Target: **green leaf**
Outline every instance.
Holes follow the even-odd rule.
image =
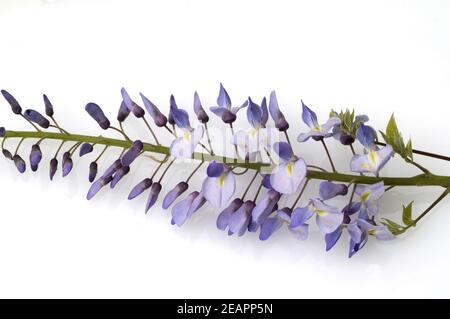
[[[398,229],[400,229],[404,227],[399,224],[391,220],[386,218],[382,218],[382,219],[385,223],[385,225],[390,225],[388,226]]]
[[[415,222],[414,221],[412,218],[412,207],[413,201],[406,206],[407,207],[403,206],[402,220],[403,222],[406,226],[408,226]]]
[[[404,232],[403,227],[396,223],[391,220],[383,218],[382,224],[386,226],[390,232],[394,235],[398,235]]]
[[[400,135],[395,119],[394,114],[392,114],[387,126],[386,130],[386,134],[389,138],[394,139],[399,135]]]

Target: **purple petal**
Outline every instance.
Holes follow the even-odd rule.
[[[318,226],[321,231],[326,234],[330,233],[334,231],[342,224],[344,215],[341,212],[337,211],[322,211],[324,212],[317,213],[316,220]]]
[[[191,205],[189,208],[188,215],[188,217],[192,216],[193,214],[194,213],[200,209],[206,202],[207,201],[205,197],[204,197],[202,193],[199,193],[198,196],[196,196]]]
[[[140,182],[136,185],[135,185],[131,191],[128,196],[128,199],[131,200],[135,198],[141,194],[152,185],[152,181],[150,178],[146,178]]]
[[[337,184],[330,182],[324,181],[326,182],[321,182],[319,186],[319,190],[320,198],[323,200],[327,200],[335,197],[339,195],[343,195],[342,196],[346,195],[348,191],[348,187],[344,184]]]
[[[308,107],[301,101],[302,105],[302,118],[305,124],[307,124],[310,128],[314,128],[318,126],[317,115]]]
[[[342,232],[342,227],[339,227],[334,231],[325,235],[326,247],[326,251],[328,251],[332,248],[333,248],[341,236]]]
[[[207,170],[207,175],[210,177],[219,177],[224,171],[225,167],[223,163],[215,162],[217,161],[213,161],[208,165]]]
[[[206,123],[209,121],[209,117],[206,113],[201,104],[199,96],[197,92],[195,90],[194,97],[194,103],[193,108],[198,120],[202,123]]]
[[[123,100],[120,105],[117,117],[118,122],[124,122],[129,115],[130,114],[130,110],[127,106]]]
[[[214,206],[220,208],[224,207],[228,202],[233,195],[235,190],[236,184],[234,174],[230,173],[224,173],[218,177],[207,177],[204,181],[202,187],[202,192],[205,198]]]
[[[233,123],[236,119],[237,118],[235,113],[227,109],[225,109],[221,117],[223,122],[228,124]]]
[[[217,106],[212,106],[214,107],[210,107],[210,111],[212,112],[216,115],[222,117],[223,114],[226,109],[225,107]]]
[[[258,202],[252,211],[252,220],[258,225],[262,224],[267,217],[272,213],[273,209],[279,200],[281,196],[281,194],[276,191],[272,190],[269,190],[264,198]]]
[[[89,170],[88,180],[92,183],[94,181],[98,171],[98,166],[97,162],[94,161],[90,163]]]
[[[307,239],[309,231],[309,225],[307,224],[303,224],[296,227],[288,227],[289,230],[294,237],[299,240],[303,241]]]
[[[221,82],[220,84],[220,88],[219,93],[217,100],[217,104],[222,107],[230,108],[231,106],[231,100],[227,92],[223,86]]]
[[[267,101],[265,97],[264,97],[261,103],[261,112],[262,110],[261,120],[262,126],[265,127],[267,123],[269,114],[268,115]]]
[[[128,166],[123,166],[119,168],[114,175],[110,185],[110,188],[113,189],[123,177],[129,173],[130,169],[130,167]]]
[[[362,232],[358,225],[356,221],[354,222],[352,222],[347,225],[347,230],[351,238],[355,243],[359,243],[361,240],[362,236]]]
[[[159,109],[146,97],[141,93],[140,94],[140,95],[144,104],[144,106],[158,127],[162,127],[166,125],[167,123],[167,117],[161,113]]]
[[[375,147],[375,143],[376,133],[374,129],[361,123],[356,133],[356,136],[359,142],[367,149],[374,149]]]
[[[302,225],[312,217],[314,213],[311,209],[310,211],[309,205],[305,207],[301,207],[294,209],[291,216],[291,220],[288,226],[291,228],[295,228],[301,225]]]
[[[247,109],[247,118],[249,122],[253,127],[258,128],[262,125],[262,111],[259,105],[255,104],[251,99],[250,97],[248,98],[249,104],[249,105]]]
[[[268,239],[273,233],[279,229],[280,229],[283,224],[282,220],[276,217],[270,217],[265,220],[261,225],[261,229],[259,237],[260,240],[264,241]]]
[[[102,188],[109,183],[112,179],[112,177],[105,177],[107,178],[102,177],[100,178],[92,184],[87,194],[87,199],[89,200],[93,198],[100,190]]]
[[[179,196],[187,190],[189,186],[186,182],[179,182],[174,188],[167,193],[163,200],[162,207],[163,209],[167,209]]]
[[[73,165],[73,161],[69,153],[69,155],[64,158],[63,157],[62,168],[62,176],[65,177],[72,171]]]
[[[24,173],[26,170],[26,164],[24,160],[17,154],[15,154],[12,158],[17,169],[20,173]]]
[[[173,95],[171,95],[170,100],[170,111],[176,124],[179,128],[189,129],[191,128],[188,114],[185,110],[181,109],[179,109],[176,103],[175,99]]]
[[[306,176],[307,170],[306,164],[304,160],[300,158],[294,162],[291,161],[286,163],[283,163],[276,167],[272,173],[270,179],[271,186],[277,191],[284,194],[291,194],[295,193]]]
[[[188,215],[190,206],[194,200],[199,194],[200,193],[195,191],[195,192],[190,193],[186,198],[174,205],[171,211],[172,217],[172,224],[176,224],[177,226],[181,227],[190,216]]]
[[[30,163],[31,169],[32,171],[36,171],[40,162],[41,162],[42,157],[42,153],[39,145],[38,144],[34,144],[32,147],[30,155]]]
[[[254,207],[254,203],[251,201],[246,201],[236,212],[232,214],[229,220],[229,233],[233,234],[237,234],[238,236],[242,236],[246,231],[250,222],[251,216],[251,212]]]
[[[129,95],[125,88],[122,88],[121,90],[121,94],[126,107],[136,116],[134,117],[140,118],[144,116],[145,115],[145,111],[132,100]]]
[[[279,218],[288,223],[292,222],[291,221],[292,209],[288,208],[289,207],[285,207],[280,210],[278,210],[276,214],[278,218]]]
[[[275,91],[272,91],[270,95],[269,104],[269,111],[273,120],[274,120],[276,128],[281,131],[286,131],[289,127],[289,125],[284,116],[282,112],[280,111]]]
[[[218,215],[216,223],[217,228],[221,230],[225,230],[228,227],[229,223],[230,216],[237,210],[241,207],[243,203],[242,199],[238,198],[236,198],[231,202],[229,206],[228,206]]]
[[[291,145],[289,143],[285,142],[276,142],[275,144],[274,142],[273,148],[278,155],[283,161],[288,162],[292,160],[294,156]]]
[[[53,178],[57,170],[58,162],[58,160],[56,158],[52,158],[50,161],[50,165],[49,174],[50,180],[53,180]]]

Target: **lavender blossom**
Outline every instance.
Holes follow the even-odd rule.
[[[147,201],[145,209],[145,214],[147,214],[149,210],[155,203],[156,202],[162,187],[160,183],[158,182],[152,184],[149,195]]]
[[[231,100],[227,92],[221,82],[220,85],[219,95],[217,99],[217,106],[213,106],[209,108],[213,113],[221,118],[223,122],[228,124],[233,123],[236,119],[236,115],[238,111],[248,105],[248,101],[246,101],[239,107],[232,107]]]
[[[323,200],[327,200],[335,197],[339,195],[342,196],[346,195],[348,191],[348,189],[347,185],[343,184],[338,184],[330,182],[324,181],[326,182],[321,182],[319,186],[319,190],[320,198]]]
[[[221,208],[225,206],[233,195],[235,191],[236,184],[234,175],[229,167],[222,163],[220,163],[213,161],[208,165],[207,172],[207,177],[204,181],[202,187],[202,192],[207,201],[217,208]]]
[[[131,191],[128,196],[128,199],[131,200],[135,198],[141,194],[147,189],[150,188],[153,182],[152,181],[150,178],[146,178],[140,182],[136,185],[135,185]]]
[[[93,150],[93,145],[89,143],[83,143],[80,147],[79,156],[81,157],[87,154],[92,152]]]
[[[7,91],[5,90],[1,90],[1,92],[3,96],[10,105],[13,113],[18,115],[22,113],[22,109],[20,105],[16,99]]]
[[[310,108],[305,105],[302,100],[302,106],[303,110],[302,114],[302,118],[305,124],[309,126],[311,130],[306,133],[301,133],[298,137],[298,142],[303,142],[307,141],[311,137],[315,140],[320,140],[329,137],[333,135],[331,131],[333,128],[341,123],[340,119],[336,117],[330,117],[326,123],[321,125],[318,123],[317,116]]]
[[[229,226],[229,222],[231,215],[235,212],[242,206],[243,202],[243,200],[239,198],[236,198],[219,214],[217,218],[216,225],[219,230],[224,230]]]
[[[85,109],[92,118],[98,123],[101,128],[105,130],[109,128],[110,126],[110,122],[103,112],[102,110],[97,104],[93,103],[88,103],[85,108]]]
[[[45,112],[47,116],[52,117],[53,117],[54,113],[53,105],[52,104],[46,94],[43,94],[43,98],[45,106]]]
[[[49,174],[50,180],[53,180],[53,178],[57,170],[58,162],[58,160],[56,158],[52,158],[50,161],[50,165]]]
[[[62,176],[65,177],[70,173],[73,167],[73,160],[72,160],[70,152],[66,152],[63,154],[62,169]]]
[[[174,188],[167,193],[163,200],[162,207],[163,209],[167,209],[176,199],[188,189],[189,185],[185,182],[182,181],[177,184]]]
[[[41,114],[37,111],[31,109],[27,109],[24,113],[25,118],[26,118],[32,122],[36,123],[37,124],[43,128],[48,128],[50,124],[50,122]]]
[[[142,108],[133,101],[130,97],[128,93],[125,89],[126,88],[122,88],[121,91],[122,98],[125,105],[129,110],[129,111],[133,113],[135,117],[140,118],[144,116],[145,114],[145,112],[143,108]]]
[[[150,115],[152,118],[155,124],[159,127],[163,127],[166,125],[167,121],[167,117],[161,113],[159,109],[147,98],[141,93],[140,94],[142,100],[147,111]]]
[[[270,114],[275,123],[275,127],[280,131],[282,132],[287,131],[288,127],[289,129],[289,124],[286,120],[283,114],[280,110],[278,104],[277,97],[275,91],[272,91],[270,95],[269,106],[269,108]]]
[[[26,170],[26,164],[24,160],[17,154],[15,154],[12,158],[17,169],[20,173],[24,173]]]
[[[209,117],[202,106],[199,96],[197,92],[195,92],[194,95],[194,103],[193,108],[199,122],[203,123],[203,124],[208,122],[209,121]]]

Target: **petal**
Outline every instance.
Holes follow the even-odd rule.
[[[145,214],[147,214],[149,210],[155,203],[156,202],[162,187],[160,183],[158,182],[152,184],[149,195],[147,201],[145,209]]]
[[[270,180],[272,187],[277,191],[284,194],[291,194],[295,193],[300,185],[304,179],[306,175],[307,170],[305,161],[301,158],[294,162],[290,162],[281,164],[275,168],[271,175]]]
[[[262,113],[261,120],[263,126],[265,126],[267,123],[269,114],[268,116],[268,114],[267,101],[265,97],[264,97],[261,103],[261,109]]]
[[[344,215],[340,212],[335,212],[329,211],[331,212],[322,212],[324,213],[317,214],[316,219],[317,224],[319,228],[323,233],[327,234],[332,232],[336,230],[342,223]]]
[[[301,225],[302,225],[313,216],[314,212],[310,210],[309,206],[305,206],[307,207],[301,207],[297,208],[292,212],[291,219],[289,226],[291,228],[295,228]]]
[[[333,128],[341,123],[340,119],[337,117],[332,117],[328,119],[328,120],[325,124],[321,125],[321,130],[322,134],[325,134],[330,132]]]
[[[172,142],[169,148],[170,150],[170,155],[175,158],[180,159],[187,159],[192,157],[192,151],[191,144],[187,142],[186,141],[184,137],[179,137],[172,141]]]
[[[347,185],[343,184],[337,184],[330,182],[324,181],[326,182],[321,182],[319,186],[319,190],[320,198],[323,200],[327,200],[335,197],[339,195],[343,196],[347,194],[348,190],[348,189]]]
[[[235,198],[230,204],[227,208],[226,208],[218,215],[216,223],[217,228],[221,230],[225,230],[228,226],[231,215],[233,213],[241,207],[243,203],[242,199],[238,198]]]
[[[303,241],[307,239],[309,231],[309,225],[305,224],[303,224],[293,228],[291,227],[288,228],[291,233],[292,234],[293,234],[296,239],[301,240]]]
[[[277,217],[284,221],[288,223],[292,222],[291,221],[292,210],[290,208],[286,207],[285,207],[282,209],[277,211],[276,216],[277,214]]]
[[[367,242],[368,238],[367,233],[365,232],[362,233],[361,241],[358,243],[357,243],[352,240],[350,240],[349,249],[349,258],[350,258],[357,252],[363,248]]]
[[[99,125],[104,130],[109,128],[110,126],[110,122],[105,115],[102,110],[97,104],[93,103],[88,103],[85,107],[85,109],[88,113]]]
[[[361,123],[358,129],[357,128],[356,136],[359,142],[367,149],[374,149],[375,147],[375,143],[376,133],[374,129]]]
[[[301,143],[306,141],[310,138],[314,136],[320,136],[322,135],[318,132],[314,131],[310,131],[306,133],[300,133],[297,138],[297,141]]]
[[[150,178],[146,178],[140,182],[135,186],[133,188],[129,194],[128,198],[129,200],[133,199],[138,196],[142,193],[152,185],[152,181]]]
[[[237,114],[238,111],[248,106],[248,100],[244,101],[242,105],[238,107],[233,107],[232,106],[231,111],[233,114]]]
[[[214,107],[210,107],[210,111],[217,115],[221,117],[226,109],[225,107],[217,106],[212,106]]]
[[[218,177],[207,177],[203,183],[202,188],[202,192],[207,200],[214,206],[220,208],[225,206],[233,195],[235,190],[235,181],[234,174],[230,173],[225,173]]]
[[[89,143],[83,143],[80,148],[79,155],[81,157],[93,151],[93,145]]]
[[[250,222],[251,212],[254,207],[254,203],[251,201],[246,201],[237,211],[230,216],[229,223],[229,233],[234,234],[241,236],[245,233]]]
[[[252,211],[252,220],[258,225],[262,224],[267,217],[272,213],[273,209],[280,198],[281,194],[273,190],[269,190],[264,198],[258,202]]]
[[[259,105],[255,104],[251,99],[249,96],[248,101],[249,99],[249,105],[247,109],[247,118],[249,123],[254,127],[260,127],[262,124],[262,111]]]
[[[227,92],[223,86],[221,82],[220,85],[219,95],[217,99],[217,104],[222,107],[230,108],[231,106],[231,100]]]
[[[162,207],[163,209],[167,209],[177,198],[187,190],[189,186],[186,182],[182,181],[177,184],[174,188],[167,193],[163,200]]]
[[[143,148],[143,143],[139,140],[135,140],[132,145],[125,153],[121,158],[121,162],[123,166],[130,166],[132,162],[136,159],[142,150]]]
[[[200,209],[206,202],[206,198],[202,195],[204,194],[199,193],[198,196],[196,196],[191,205],[188,212],[188,217],[192,216],[193,214],[194,213]]]
[[[352,222],[347,225],[347,230],[351,238],[355,243],[359,243],[361,240],[362,236],[362,232],[358,225],[356,221],[354,222]]]
[[[293,152],[292,148],[290,144],[286,142],[276,142],[275,144],[274,142],[273,148],[274,150],[277,154],[283,161],[288,162],[292,160],[294,155]]]
[[[179,108],[178,107],[175,100],[175,99],[173,95],[171,95],[170,100],[170,111],[176,124],[179,128],[183,128],[188,129],[191,127],[190,124],[188,112],[184,110]]]
[[[225,165],[216,161],[213,161],[208,165],[207,170],[207,175],[210,177],[218,177],[222,175],[224,171],[225,167]]]
[[[342,227],[339,227],[334,231],[325,235],[326,247],[326,251],[328,251],[332,248],[333,248],[341,236],[342,232]]]
[[[314,128],[318,126],[317,115],[308,107],[301,101],[302,105],[302,118],[305,124],[307,124],[310,128]]]
[[[260,240],[264,241],[268,239],[273,233],[279,229],[280,229],[283,224],[282,220],[276,217],[270,217],[272,218],[267,218],[261,225],[261,229],[259,237]]]
[[[188,215],[189,209],[194,199],[198,196],[199,192],[194,192],[190,194],[187,197],[174,205],[171,211],[172,219],[172,224],[176,224],[179,227],[183,225],[188,218]]]

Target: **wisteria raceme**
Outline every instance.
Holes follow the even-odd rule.
[[[255,98],[249,97],[239,106],[234,106],[226,89],[220,84],[218,97],[209,109],[225,124],[221,130],[204,108],[196,90],[193,95],[193,102],[178,104],[174,94],[167,99],[167,114],[141,92],[138,97],[144,107],[139,106],[125,89],[121,89],[115,126],[98,104],[89,101],[84,108],[102,129],[117,135],[112,136],[71,134],[56,122],[54,108],[47,95],[43,94],[44,114],[34,109],[23,109],[17,100],[7,90],[0,90],[12,112],[22,117],[34,130],[28,131],[10,130],[0,125],[2,155],[21,173],[28,171],[24,158],[28,158],[31,171],[36,172],[45,160],[43,140],[59,140],[59,146],[49,162],[49,180],[57,179],[58,163],[64,178],[76,167],[77,159],[92,156],[89,162],[88,180],[91,184],[85,197],[90,201],[100,192],[126,186],[122,181],[144,171],[145,176],[127,192],[129,201],[146,194],[144,209],[146,214],[153,210],[160,197],[162,209],[170,210],[170,223],[180,227],[189,223],[193,216],[215,212],[216,229],[238,237],[254,232],[261,241],[274,240],[278,232],[287,230],[296,239],[305,241],[312,230],[316,228],[323,238],[326,252],[343,242],[350,258],[361,250],[371,238],[381,241],[391,241],[414,226],[450,193],[450,176],[435,175],[416,161],[415,154],[450,161],[449,157],[413,149],[411,140],[405,142],[392,115],[384,132],[370,126],[369,117],[363,114],[356,115],[354,110],[331,111],[328,118],[319,121],[316,113],[300,99],[298,117],[288,117],[281,111],[275,91],[270,92],[269,97]],[[394,187],[437,186],[444,190],[422,214],[414,215],[412,202],[402,207],[401,222],[386,218],[380,202],[386,192]],[[395,154],[421,172],[417,175],[409,177],[387,177],[380,174]],[[310,157],[306,146],[297,144],[320,142],[331,170],[305,160]],[[131,135],[123,129],[130,116],[142,121],[150,135],[138,137]],[[335,157],[326,144],[336,139],[339,148],[349,152],[350,160],[345,163],[335,163]],[[191,169],[191,162],[196,164],[188,176],[166,174],[179,165]],[[305,198],[311,180],[319,180],[318,188],[310,198]],[[294,127],[301,131],[295,143],[290,143],[289,132]],[[143,159],[156,163],[152,169],[140,167],[137,162]],[[160,144],[159,133],[172,140],[169,145]],[[240,113],[247,126],[235,128]],[[110,149],[121,149],[120,155],[106,157]],[[34,140],[30,150],[25,152],[24,140]],[[213,145],[208,125],[214,128],[214,140],[219,142]],[[193,175],[204,180],[195,186]],[[192,110],[186,109],[181,105],[192,105]],[[241,175],[251,175],[250,181]],[[229,158],[230,149],[235,156]],[[225,134],[231,130],[231,138]],[[305,131],[302,122],[309,128]],[[385,142],[380,142],[379,133]]]

